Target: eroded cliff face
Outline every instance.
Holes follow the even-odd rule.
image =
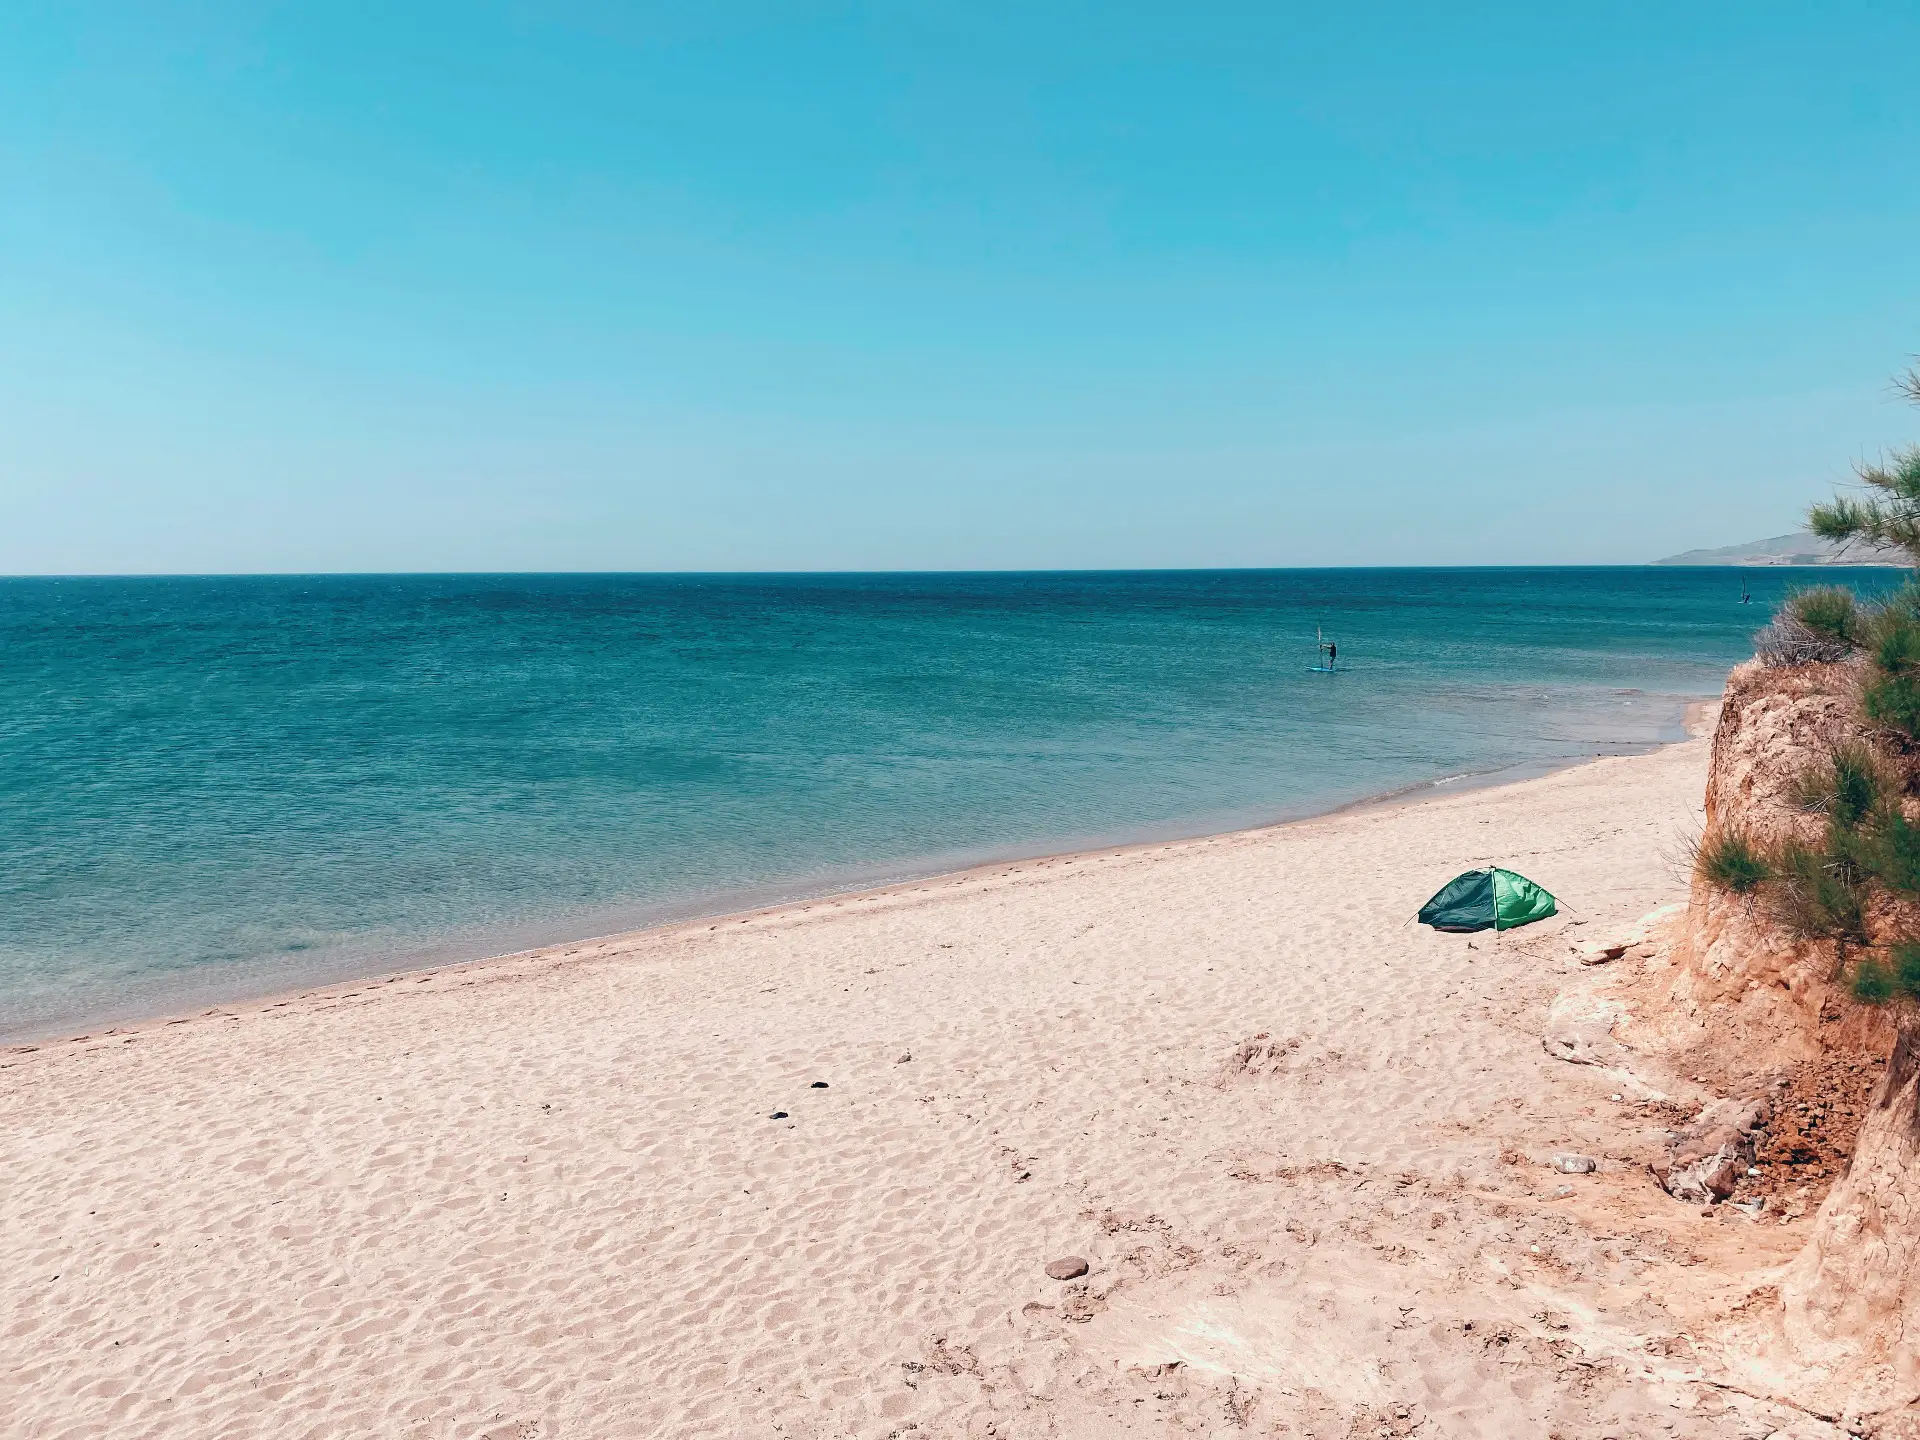
[[[1651,1008],[1642,1025],[1667,1045],[1711,1052],[1729,1072],[1760,1078],[1795,1061],[1838,1052],[1893,1056],[1855,1142],[1852,1159],[1817,1214],[1809,1242],[1781,1284],[1783,1329],[1796,1362],[1810,1366],[1858,1411],[1900,1411],[1920,1397],[1920,1020],[1856,1004],[1846,993],[1831,942],[1797,942],[1774,921],[1765,902],[1728,894],[1695,880],[1663,1004]],[[1822,761],[1836,744],[1858,736],[1858,669],[1844,664],[1767,669],[1752,661],[1731,673],[1714,737],[1705,808],[1706,839],[1735,826],[1764,848],[1791,838],[1815,842],[1823,822],[1791,799],[1795,778]],[[1880,896],[1869,907],[1868,928],[1876,941],[1920,935],[1920,908]]]
[[[1920,1036],[1907,1027],[1895,1044],[1883,1086],[1859,1134],[1851,1164],[1818,1213],[1810,1242],[1790,1269],[1782,1291],[1784,1330],[1799,1360],[1819,1366],[1852,1392],[1854,1408],[1876,1411],[1909,1407],[1920,1397],[1920,1162]]]
[[[1792,1061],[1812,1058],[1838,1043],[1873,1043],[1885,1020],[1846,1001],[1836,979],[1832,944],[1797,942],[1774,923],[1762,899],[1725,893],[1695,879],[1674,949],[1674,968],[1666,997],[1637,1021],[1635,1044],[1665,1048],[1705,1046],[1716,1053],[1722,1073],[1760,1077]],[[1846,663],[1767,670],[1756,661],[1737,667],[1729,677],[1714,735],[1705,806],[1705,840],[1733,827],[1767,849],[1791,838],[1816,844],[1823,823],[1791,800],[1793,781],[1857,731],[1858,671]]]

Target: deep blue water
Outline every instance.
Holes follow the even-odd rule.
[[[1307,813],[1423,781],[1630,748],[1675,735],[1683,698],[1714,692],[1796,572],[1635,568],[776,577],[524,576],[0,580],[0,1034],[387,967],[423,955],[487,953],[681,913],[934,869],[976,858],[1207,829]],[[1311,675],[1316,624],[1338,639],[1346,674]],[[1852,577],[1883,589],[1888,571]]]

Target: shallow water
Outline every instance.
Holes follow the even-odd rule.
[[[1675,735],[1684,699],[1714,693],[1776,598],[1806,572],[1633,568],[876,576],[522,576],[5,580],[0,598],[0,1033],[27,1034],[64,1023],[391,967],[406,957],[480,954],[738,903],[935,870],[973,859],[1215,829],[1314,812],[1408,785],[1643,746]],[[1338,640],[1343,674],[1311,674],[1316,625]],[[1882,570],[1851,575],[1870,589],[1890,584]]]

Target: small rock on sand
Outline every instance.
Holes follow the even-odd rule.
[[[778,1120],[789,1118],[788,1112],[782,1111],[771,1112],[770,1119]]]
[[[1063,1281],[1073,1279],[1086,1274],[1089,1269],[1089,1263],[1085,1258],[1077,1256],[1068,1256],[1048,1263],[1045,1268],[1045,1272],[1050,1278]]]
[[[1551,1164],[1554,1169],[1565,1174],[1583,1174],[1597,1172],[1598,1164],[1592,1157],[1569,1153],[1559,1153],[1552,1157]]]

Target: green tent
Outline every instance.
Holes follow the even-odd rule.
[[[1507,930],[1555,915],[1555,897],[1525,877],[1506,869],[1492,867],[1463,873],[1451,880],[1419,910],[1417,920],[1440,931],[1473,932],[1486,929]]]

